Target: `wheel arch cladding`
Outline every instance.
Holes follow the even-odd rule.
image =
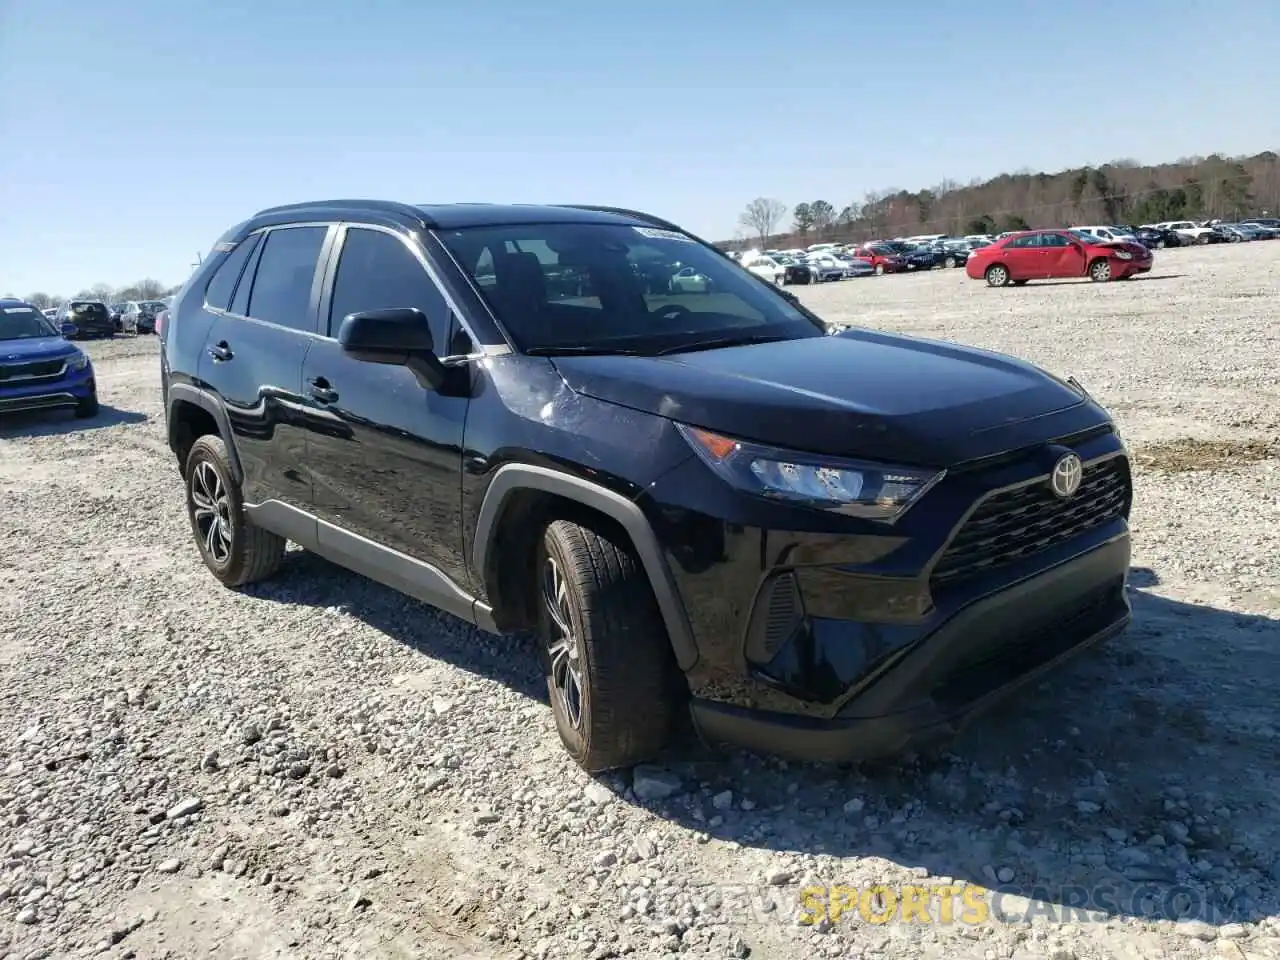
[[[226,448],[233,479],[238,483],[243,482],[243,473],[226,414],[217,400],[201,390],[186,384],[171,384],[169,391],[167,414],[168,439],[170,447],[178,457],[180,469],[185,470],[186,456],[198,436],[212,433],[220,436]]]
[[[557,497],[606,517],[616,523],[629,538],[652,589],[678,665],[686,672],[697,663],[698,653],[686,613],[656,535],[640,507],[622,495],[584,479],[541,466],[522,464],[506,464],[496,471],[486,491],[477,520],[472,557],[474,574],[486,583],[490,582],[487,575],[495,560],[495,545],[509,507],[519,501],[520,495],[533,492]]]

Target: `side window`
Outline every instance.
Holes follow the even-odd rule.
[[[1060,234],[1042,234],[1040,240],[1040,246],[1045,247],[1060,248],[1068,246],[1069,242],[1067,238]]]
[[[398,237],[376,230],[350,227],[340,252],[331,299],[328,330],[330,336],[336,336],[344,317],[353,312],[401,307],[416,307],[428,317],[436,350],[441,353],[449,349],[451,312],[443,295],[419,261]]]
[[[305,332],[314,332],[311,294],[319,254],[327,233],[326,226],[278,228],[267,233],[254,277],[247,312],[248,316]]]
[[[244,239],[227,255],[212,277],[206,289],[205,299],[207,304],[215,309],[226,310],[230,307],[232,296],[243,269],[259,240],[259,236],[255,234]]]

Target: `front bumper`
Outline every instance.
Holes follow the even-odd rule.
[[[96,388],[92,366],[79,371],[69,372],[55,379],[7,387],[0,383],[0,413],[6,413],[66,407],[73,407],[94,395]]]
[[[737,745],[808,762],[849,762],[896,754],[910,746],[952,739],[972,719],[1009,694],[1095,644],[1121,633],[1132,617],[1126,586],[1131,551],[1127,532],[1068,561],[963,608],[931,634],[904,650],[875,680],[830,719],[749,709],[721,702],[694,699],[690,711],[699,734],[709,742]]]

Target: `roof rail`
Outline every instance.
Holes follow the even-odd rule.
[[[688,232],[672,223],[648,213],[631,209],[611,206],[580,204],[563,204],[565,207],[603,213],[609,213],[641,220],[663,228],[683,232]]]
[[[355,210],[409,217],[428,226],[434,226],[433,221],[423,210],[410,204],[393,201],[370,199],[332,199],[325,200],[301,202],[270,207],[257,212],[254,217],[311,210],[322,211]]]

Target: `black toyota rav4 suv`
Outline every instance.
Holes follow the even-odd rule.
[[[1108,414],[1077,384],[997,353],[859,328],[833,334],[800,302],[675,225],[635,211],[581,206],[415,205],[348,199],[268,208],[227,232],[177,297],[162,333],[162,379],[169,440],[183,474],[191,526],[203,561],[222,584],[240,586],[277,572],[287,540],[493,632],[536,630],[558,733],[570,753],[588,771],[628,765],[656,754],[690,718],[705,740],[824,762],[874,757],[953,734],[977,709],[1126,625],[1131,481],[1127,452]],[[650,289],[642,277],[689,266],[710,280],[710,293]],[[573,286],[548,281],[568,272]]]

